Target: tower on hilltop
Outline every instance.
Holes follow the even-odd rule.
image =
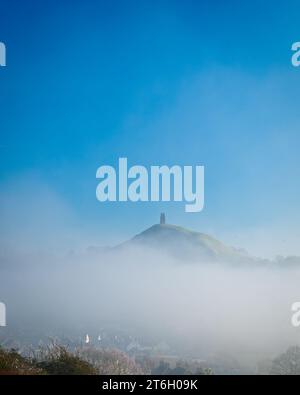
[[[166,218],[165,213],[161,213],[160,216],[160,225],[164,225],[166,222]]]

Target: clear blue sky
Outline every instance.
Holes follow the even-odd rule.
[[[300,40],[299,1],[122,1],[0,1],[0,40],[7,45],[7,68],[0,68],[0,185],[2,197],[2,233],[16,232],[15,225],[29,226],[34,216],[36,227],[51,228],[49,218],[63,218],[63,224],[103,243],[126,238],[157,221],[160,211],[166,211],[169,221],[222,236],[232,243],[244,243],[236,235],[258,233],[285,244],[289,229],[297,233],[299,225],[300,165],[299,146],[300,70],[291,66],[291,44]],[[97,167],[103,164],[116,165],[119,156],[126,156],[132,165],[178,164],[189,165],[203,164],[206,168],[206,209],[200,214],[185,214],[183,204],[142,203],[100,204],[95,197]],[[43,221],[38,221],[48,211]]]

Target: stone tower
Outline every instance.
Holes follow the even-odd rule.
[[[161,213],[160,216],[160,225],[164,225],[166,222],[166,220],[165,213]]]

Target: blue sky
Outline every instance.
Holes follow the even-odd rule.
[[[7,68],[0,68],[0,138],[1,233],[13,238],[19,233],[34,244],[42,228],[47,241],[61,239],[59,229],[65,238],[103,244],[125,239],[157,221],[160,211],[165,211],[170,222],[211,233],[233,244],[239,244],[256,252],[260,243],[270,246],[261,252],[272,253],[298,253],[299,216],[299,142],[300,69],[291,67],[291,44],[300,40],[299,18],[300,4],[295,1],[252,1],[247,3],[239,1],[43,1],[0,1],[0,40],[7,45]],[[96,169],[103,164],[117,165],[118,157],[127,156],[129,164],[154,165],[204,165],[206,169],[206,187],[205,210],[198,214],[185,213],[182,203],[117,203],[101,204],[95,199]]]

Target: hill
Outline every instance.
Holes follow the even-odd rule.
[[[134,237],[130,240],[122,244],[123,248],[133,246],[150,248],[159,252],[165,253],[180,260],[196,261],[217,262],[225,261],[230,262],[236,262],[254,260],[245,252],[226,245],[220,241],[206,234],[189,230],[179,226],[168,224],[155,224],[149,228]]]

